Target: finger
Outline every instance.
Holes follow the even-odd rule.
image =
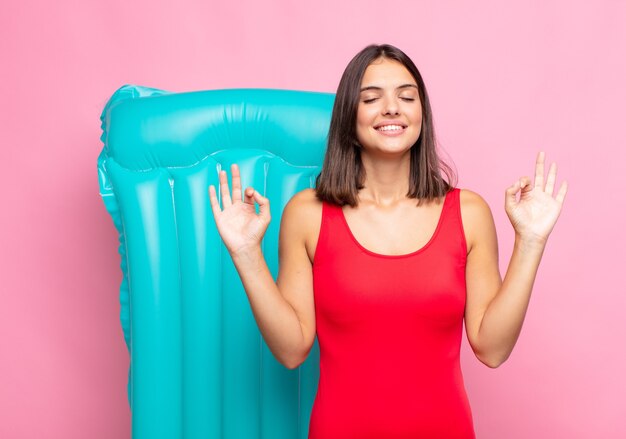
[[[226,171],[220,169],[219,173],[220,189],[222,200],[222,205],[223,209],[230,207],[232,203],[229,191],[227,175]]]
[[[255,201],[254,200],[254,188],[250,187],[247,187],[244,193],[244,201],[245,203],[252,204],[254,206]]]
[[[233,163],[231,166],[232,182],[232,198],[234,203],[242,201],[241,184],[239,169],[237,164]]]
[[[221,211],[215,188],[212,184],[209,187],[209,194],[210,202],[214,217],[217,218],[218,215],[221,214]]]
[[[534,186],[539,188],[543,190],[544,188],[544,170],[545,152],[540,151],[537,157],[536,164],[535,175],[535,179]]]
[[[559,191],[556,196],[556,199],[559,203],[561,206],[563,203],[568,189],[568,185],[567,181],[564,181],[561,185]]]
[[[265,197],[262,196],[259,192],[255,190],[253,195],[255,200],[259,205],[260,216],[269,222],[271,216],[270,211],[269,200]]]
[[[522,190],[522,193],[526,193],[532,190],[533,188],[530,177],[526,176],[520,177],[519,184]]]
[[[557,165],[553,162],[550,167],[545,188],[545,193],[551,196],[552,196],[554,188],[556,176]]]
[[[517,201],[516,196],[517,193],[520,189],[520,181],[518,180],[510,186],[505,190],[505,205],[509,204],[513,204]]]

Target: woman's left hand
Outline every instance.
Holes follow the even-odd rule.
[[[545,154],[542,150],[538,155],[536,163],[534,186],[527,176],[522,177],[506,190],[505,201],[505,210],[514,228],[516,235],[525,240],[545,244],[560,214],[568,187],[566,180],[562,183],[555,198],[552,197],[556,176],[556,163],[552,163],[549,170],[547,181],[544,182],[544,168]],[[515,195],[521,190],[519,202]]]

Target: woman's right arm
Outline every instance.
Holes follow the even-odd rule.
[[[295,196],[287,203],[282,216],[279,241],[279,271],[277,283],[275,283],[261,251],[261,240],[270,221],[269,200],[250,187],[247,188],[242,202],[238,167],[233,165],[232,170],[233,197],[231,201],[225,170],[220,172],[220,182],[223,210],[219,206],[214,187],[210,185],[209,192],[214,217],[219,232],[233,260],[249,300],[254,317],[265,341],[276,359],[287,368],[292,369],[299,366],[307,357],[315,337],[315,322],[312,283],[312,269],[304,243],[302,209],[298,207],[299,197]],[[259,205],[260,214],[256,214],[254,206],[255,200]]]

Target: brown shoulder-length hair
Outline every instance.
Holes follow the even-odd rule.
[[[357,110],[360,98],[360,89],[365,70],[373,61],[382,58],[398,61],[409,71],[417,83],[422,110],[422,124],[420,136],[410,150],[410,168],[408,197],[418,199],[418,206],[425,200],[429,201],[442,197],[456,185],[457,176],[450,166],[443,162],[438,156],[431,108],[425,85],[419,71],[411,59],[399,49],[387,44],[367,46],[356,55],[347,66],[340,80],[334,103],[329,130],[327,148],[321,172],[316,179],[316,195],[319,200],[342,206],[348,203],[352,208],[358,205],[358,191],[364,187],[365,171],[361,159],[360,146],[357,139],[356,128]],[[442,178],[441,171],[447,175],[447,182]]]

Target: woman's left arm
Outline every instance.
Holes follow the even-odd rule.
[[[545,152],[540,152],[537,156],[534,186],[528,177],[522,177],[505,191],[505,209],[515,231],[515,241],[513,251],[504,280],[501,279],[498,264],[498,249],[495,225],[488,205],[477,193],[462,190],[462,216],[468,244],[468,252],[466,266],[466,280],[467,294],[465,314],[466,333],[471,346],[478,359],[489,367],[497,367],[508,358],[520,334],[539,264],[549,236],[560,214],[567,190],[567,182],[563,182],[557,194],[553,197],[556,174],[556,164],[552,162],[547,179],[544,183],[544,170]],[[517,192],[522,192],[517,202]]]

